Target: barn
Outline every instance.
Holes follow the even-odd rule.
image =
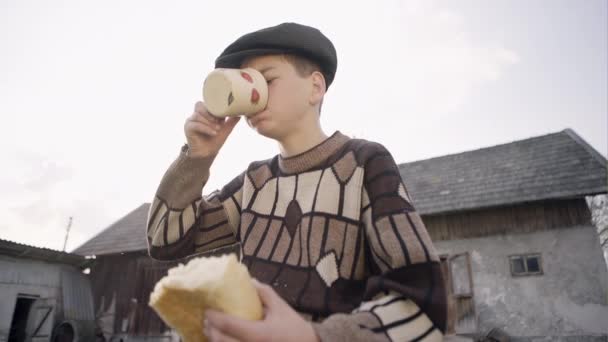
[[[83,272],[90,263],[89,259],[79,255],[25,245],[5,240],[0,240],[0,341],[20,342],[25,341],[43,342],[50,341],[95,341],[95,319],[92,293],[88,277]]]

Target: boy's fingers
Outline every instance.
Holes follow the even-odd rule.
[[[205,314],[208,326],[208,330],[212,331],[213,329],[217,330],[222,334],[238,340],[246,340],[260,333],[259,323],[232,316],[213,310],[207,310]]]
[[[268,309],[270,309],[279,303],[281,299],[276,293],[273,288],[265,284],[260,282],[253,278],[253,283],[257,290],[259,296],[264,306]]]
[[[194,110],[196,112],[203,113],[207,112],[207,110],[203,102],[202,101],[198,101],[195,103]]]
[[[193,131],[196,132],[208,135],[215,136],[218,134],[217,131],[207,125],[194,121],[192,121],[188,123],[188,129]]]
[[[190,121],[197,122],[207,125],[216,130],[218,130],[222,127],[215,120],[211,120],[204,116],[199,115],[195,112],[191,118],[190,117]]]
[[[222,122],[225,120],[223,118],[219,118],[215,116],[212,115],[207,109],[203,102],[199,101],[195,103],[195,105],[194,112],[201,116],[206,118],[211,121],[214,121],[218,123]]]
[[[211,327],[206,327],[204,333],[210,342],[238,342],[240,341],[224,334],[218,330]]]
[[[240,120],[240,116],[236,116],[238,117],[229,117],[224,123],[221,127],[221,130],[226,133],[230,133],[234,128],[236,125]]]
[[[196,111],[194,113],[197,119],[199,119],[201,118],[206,120],[215,124],[220,124],[224,122],[224,120],[225,119],[216,117],[211,114],[207,113],[203,113]]]
[[[240,118],[238,117],[233,117],[229,118],[222,124],[218,130],[218,134],[224,139],[228,139],[227,138],[230,134],[238,122]]]

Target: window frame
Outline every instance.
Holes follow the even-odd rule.
[[[516,254],[508,256],[510,272],[512,277],[540,276],[544,275],[544,273],[541,253],[526,253],[524,254]],[[532,272],[528,270],[528,258],[536,258],[538,262],[539,270],[538,272]],[[513,260],[517,259],[521,259],[523,261],[523,265],[525,270],[524,272],[515,272],[514,267]]]
[[[473,298],[474,291],[473,288],[473,279],[472,274],[471,259],[469,251],[463,253],[459,253],[449,256],[448,261],[448,269],[450,273],[451,281],[451,287],[452,293],[455,298]],[[454,268],[453,264],[455,260],[460,258],[464,258],[464,264],[467,274],[466,278],[468,291],[463,292],[457,291],[456,284],[455,280],[463,280],[461,278],[454,276]]]

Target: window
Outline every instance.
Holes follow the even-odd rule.
[[[511,274],[514,276],[542,275],[542,260],[540,254],[526,254],[524,255],[514,255],[509,257],[510,261]]]

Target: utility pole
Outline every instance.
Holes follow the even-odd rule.
[[[66,233],[64,242],[63,251],[64,252],[65,252],[68,238],[70,230],[72,223],[72,217],[70,217],[69,220],[68,224],[66,228]]]

